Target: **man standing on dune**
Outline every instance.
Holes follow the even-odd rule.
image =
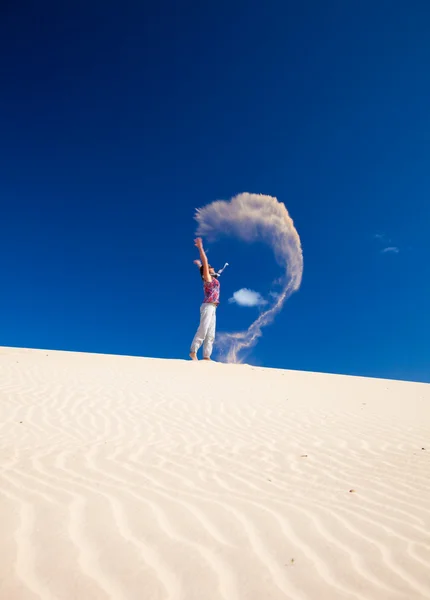
[[[203,343],[203,356],[204,360],[211,360],[213,345],[215,339],[216,319],[216,309],[219,304],[220,292],[220,285],[214,269],[209,265],[206,254],[203,248],[202,238],[196,238],[195,245],[199,249],[200,261],[194,261],[200,267],[200,274],[203,281],[204,299],[200,309],[200,324],[191,345],[190,356],[192,360],[197,360],[197,352]]]

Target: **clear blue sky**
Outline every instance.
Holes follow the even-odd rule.
[[[0,148],[1,252],[0,345],[185,358],[197,324],[202,291],[193,260],[194,209],[216,199],[225,199],[244,191],[274,195],[286,204],[300,234],[304,255],[303,286],[290,300],[249,357],[249,362],[265,366],[430,381],[430,238],[430,4],[426,1],[313,1],[167,2],[91,2],[7,3],[0,12]],[[223,303],[217,314],[220,331],[247,327],[259,309],[234,306],[226,302],[234,291],[245,286],[264,293],[279,272],[268,249],[227,240],[210,246],[210,261],[220,267],[227,259],[232,265],[221,278]],[[399,251],[381,252],[388,246]]]

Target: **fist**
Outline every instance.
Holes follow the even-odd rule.
[[[194,240],[195,246],[199,249],[201,249],[203,246],[202,238],[200,237],[199,237]]]

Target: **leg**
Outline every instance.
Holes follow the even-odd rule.
[[[193,360],[197,359],[196,355],[198,350],[203,343],[207,335],[208,330],[210,325],[212,314],[210,310],[214,306],[207,304],[203,304],[200,309],[200,323],[198,329],[192,342],[190,352],[190,356]]]
[[[215,339],[216,321],[216,307],[212,305],[212,313],[210,322],[204,342],[203,350],[204,358],[205,360],[209,360],[212,353],[213,345]]]

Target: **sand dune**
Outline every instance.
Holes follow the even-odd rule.
[[[2,348],[0,352],[0,600],[88,600],[92,599],[139,600],[282,600],[414,600],[430,598],[430,385],[226,365]]]

